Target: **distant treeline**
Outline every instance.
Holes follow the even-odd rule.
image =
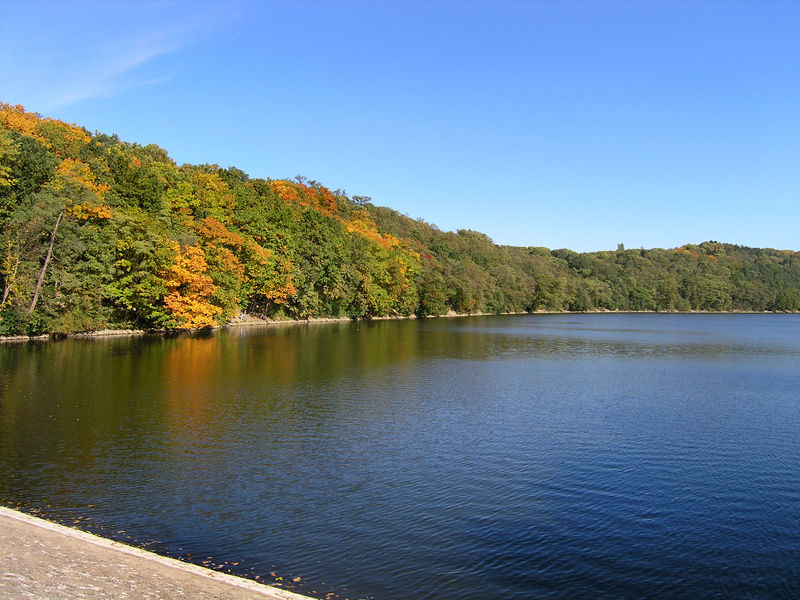
[[[254,179],[238,169],[206,165],[176,165],[160,146],[143,146],[25,111],[21,106],[0,104],[0,334],[62,333],[111,328],[196,328],[225,323],[243,313],[274,318],[345,317],[360,318],[481,312],[621,310],[800,310],[800,256],[797,252],[750,248],[712,242],[666,250],[624,250],[591,253],[495,245],[486,235],[474,231],[442,232],[436,227],[372,204],[370,199],[330,190],[315,181]]]

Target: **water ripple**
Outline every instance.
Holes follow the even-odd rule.
[[[0,395],[0,500],[130,541],[134,539],[190,561],[207,557],[247,576],[302,576],[301,591],[385,600],[405,598],[411,585],[417,598],[800,598],[800,402],[800,318],[792,315],[557,315],[387,323],[252,331],[245,335],[71,343],[0,349],[0,363],[7,382]]]

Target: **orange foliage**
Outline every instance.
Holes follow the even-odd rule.
[[[328,189],[320,186],[320,187],[316,189],[316,196],[315,201],[318,208],[324,212],[328,212],[332,214],[337,213],[338,205],[335,195]]]
[[[168,293],[164,299],[165,304],[181,328],[202,328],[216,325],[215,317],[223,310],[207,301],[217,290],[210,277],[204,274],[208,269],[203,250],[196,246],[188,246],[182,253],[180,246],[174,242],[168,242],[175,255],[175,259],[168,271],[163,274]]]
[[[244,242],[243,238],[238,233],[228,230],[218,219],[211,217],[207,217],[198,222],[192,222],[194,229],[205,239],[213,243],[222,244],[236,248],[240,248]]]
[[[283,180],[275,180],[270,182],[270,185],[275,193],[285,202],[290,203],[300,201],[297,186],[290,182]]]
[[[248,239],[247,245],[247,249],[254,255],[254,260],[256,260],[262,264],[266,264],[268,259],[272,254],[267,250],[258,244]]]
[[[346,231],[351,234],[358,234],[386,249],[393,250],[399,249],[403,246],[398,238],[390,234],[381,234],[365,210],[354,211],[348,219],[338,215],[338,205],[336,196],[327,188],[318,185],[310,186],[300,182],[293,182],[285,180],[274,180],[269,183],[273,190],[284,202],[297,204],[318,210],[327,216],[335,218],[344,224]],[[416,261],[420,257],[409,249],[405,249]]]
[[[306,207],[315,208],[327,216],[333,216],[337,213],[338,205],[335,195],[329,189],[322,186],[311,187],[302,183],[291,182],[286,180],[272,180],[270,184],[274,192],[286,203],[295,203]]]
[[[245,275],[245,268],[234,254],[227,247],[216,247],[212,246],[211,249],[216,253],[216,258],[217,266],[221,272],[227,273],[232,275],[240,282],[244,281]]]
[[[232,250],[239,251],[244,243],[242,236],[229,230],[218,220],[212,217],[207,217],[199,221],[187,220],[188,224],[206,240],[206,251],[212,274],[215,280],[220,283],[219,277],[233,276],[240,285],[245,279],[245,267],[239,260]],[[237,303],[241,301],[238,297]]]

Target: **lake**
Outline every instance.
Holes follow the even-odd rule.
[[[710,598],[787,598],[800,596],[800,315],[587,314],[510,316],[278,326],[179,336],[78,340],[0,346],[0,503],[201,564],[219,565],[237,574],[285,584],[297,576],[296,591],[349,599]]]

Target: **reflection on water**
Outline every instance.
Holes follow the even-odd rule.
[[[301,591],[390,600],[407,597],[410,584],[419,598],[787,597],[800,595],[800,475],[798,451],[800,436],[800,318],[793,315],[544,315],[279,327],[225,331],[213,334],[75,341],[0,347],[0,500],[125,539],[130,537],[166,553],[198,561],[210,557],[247,576],[301,575]]]

